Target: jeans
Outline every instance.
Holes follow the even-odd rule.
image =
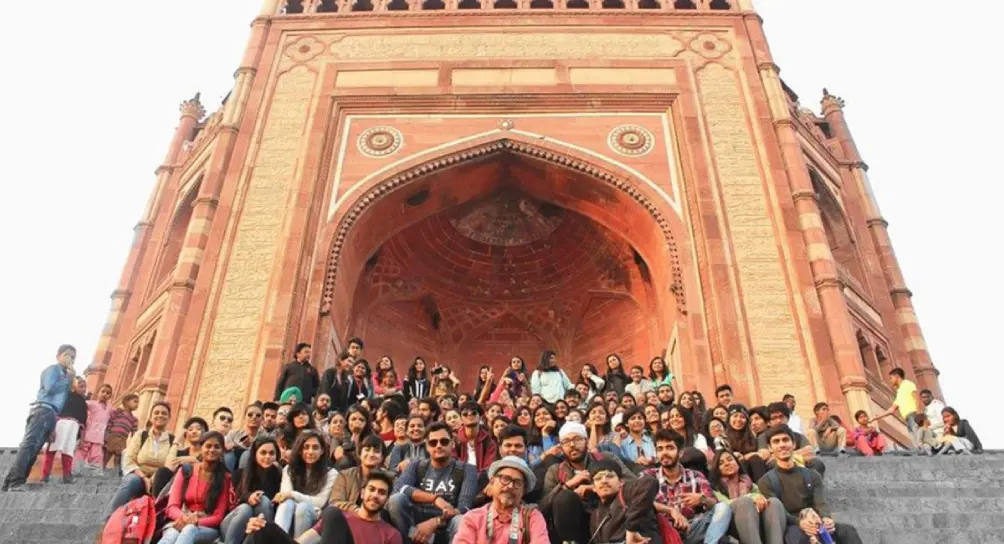
[[[234,451],[228,451],[224,453],[223,458],[224,463],[228,471],[232,474],[236,469],[237,459],[236,455]]]
[[[106,520],[115,510],[133,500],[146,494],[147,491],[145,481],[131,472],[123,477],[119,487],[114,496],[105,515]]]
[[[683,539],[686,544],[716,544],[728,533],[732,517],[732,511],[729,505],[722,503],[717,503],[709,512],[696,516],[690,520],[690,527]]]
[[[409,497],[402,493],[392,494],[387,503],[387,508],[394,526],[400,531],[405,542],[411,542],[411,537],[417,524],[432,518],[439,514],[430,515],[426,512],[416,512],[415,505]],[[434,544],[447,544],[452,543],[461,525],[462,515],[458,515],[451,518],[446,528],[438,531],[435,536]]]
[[[195,525],[187,525],[180,531],[170,526],[164,530],[163,535],[158,544],[213,544],[219,535],[219,531],[215,528],[203,527]]]
[[[280,527],[290,533],[295,538],[311,528],[317,520],[317,515],[316,508],[311,503],[305,502],[298,503],[291,499],[287,499],[278,506],[275,511],[275,523]]]
[[[266,521],[272,521],[274,517],[274,512],[272,504],[269,498],[263,496],[257,506],[252,506],[246,503],[239,505],[224,518],[220,526],[220,531],[223,537],[224,544],[241,544],[245,538],[245,532],[248,522],[252,517],[263,516]]]
[[[3,488],[7,489],[12,486],[23,485],[43,445],[48,439],[55,427],[56,421],[56,412],[49,406],[45,404],[37,404],[32,406],[27,417],[24,435],[19,447],[15,460],[4,480]]]
[[[732,501],[732,524],[730,534],[737,537],[743,544],[782,544],[787,521],[786,514],[783,504],[776,498],[767,499],[767,505],[761,513],[757,511],[754,500],[748,496],[744,496]]]

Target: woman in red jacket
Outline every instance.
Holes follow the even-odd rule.
[[[200,452],[200,462],[196,465],[182,467],[173,481],[166,513],[169,523],[164,532],[159,544],[211,544],[220,536],[219,527],[226,513],[231,490],[231,478],[222,460],[224,448],[224,436],[216,431],[203,434]]]

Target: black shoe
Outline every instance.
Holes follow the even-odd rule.
[[[26,484],[22,483],[10,485],[7,489],[8,492],[23,492],[28,491]]]
[[[64,474],[62,479],[62,483],[68,485],[70,485],[74,483],[74,479],[72,475],[73,474]]]

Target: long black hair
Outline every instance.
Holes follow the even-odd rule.
[[[550,414],[551,418],[555,423],[554,436],[557,436],[557,432],[559,428],[557,425],[558,419],[552,407],[546,403],[539,406],[535,409],[531,411],[531,427],[528,434],[529,436],[529,440],[528,445],[543,445],[543,436],[541,430],[537,426],[535,422],[537,413],[541,410],[545,410]]]
[[[221,497],[228,472],[222,458],[212,466],[212,475],[206,501],[206,511],[211,512],[215,510],[216,505],[219,500],[227,500],[227,497]],[[223,435],[216,431],[211,431],[203,434],[201,442],[203,445],[210,440],[217,440],[221,449],[221,454],[225,447],[225,439]]]
[[[629,380],[625,369],[625,365],[620,355],[615,353],[611,353],[604,359],[607,369],[605,376],[609,382],[610,375],[619,375],[622,379]],[[617,369],[611,369],[609,361],[610,357],[616,358],[619,363]]]
[[[312,414],[311,408],[304,404],[299,403],[292,406],[287,416],[287,420],[282,430],[282,434],[283,442],[289,447],[294,444],[299,436],[303,431],[315,429],[315,423]],[[295,416],[301,413],[308,415],[308,421],[306,425],[303,429],[296,429],[294,422]]]
[[[428,364],[423,357],[417,356],[409,367],[407,374],[407,379],[412,382],[420,378],[423,379],[428,380]],[[420,359],[423,363],[423,368],[420,374],[416,369],[416,364]]]
[[[695,425],[692,412],[681,405],[675,404],[669,408],[670,417],[673,410],[676,410],[680,415],[684,421],[685,425],[685,435],[682,435],[685,443],[685,447],[690,447],[694,445],[695,435],[698,431]],[[681,434],[670,426],[669,429],[678,434]]]
[[[555,371],[559,370],[556,365],[552,365],[550,361],[551,357],[556,357],[556,352],[553,350],[546,350],[541,353],[540,360],[537,370],[542,372],[549,371]]]
[[[309,495],[316,495],[324,486],[329,466],[328,462],[330,453],[327,441],[317,432],[313,430],[304,430],[293,445],[291,459],[287,469],[293,485],[293,490]],[[309,466],[303,461],[302,454],[305,443],[312,439],[316,439],[320,445],[322,451],[317,461],[313,465]]]
[[[261,487],[262,483],[266,481],[268,468],[263,468],[258,465],[256,456],[259,450],[265,446],[271,444],[275,451],[277,460],[280,456],[280,449],[276,440],[270,436],[263,436],[255,440],[249,451],[250,458],[247,466],[243,469],[241,479],[237,486],[237,496],[242,497]]]
[[[730,494],[728,488],[723,482],[723,477],[719,468],[722,457],[726,455],[730,455],[736,463],[738,467],[737,478],[741,478],[744,475],[748,476],[744,470],[738,454],[726,449],[727,450],[719,450],[715,455],[708,468],[708,479],[712,489],[729,498]]]

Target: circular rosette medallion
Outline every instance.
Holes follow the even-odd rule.
[[[394,128],[386,126],[379,126],[370,128],[361,133],[358,139],[358,148],[365,155],[372,157],[384,157],[392,154],[401,148],[403,141],[403,136],[400,131]]]
[[[650,131],[638,125],[623,125],[614,129],[610,134],[608,140],[609,146],[615,151],[623,155],[632,156],[639,156],[647,154],[652,148],[654,144],[654,137]]]

